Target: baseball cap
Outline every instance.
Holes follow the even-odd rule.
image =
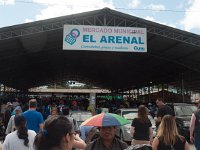
[[[22,110],[20,106],[16,106],[15,110]]]

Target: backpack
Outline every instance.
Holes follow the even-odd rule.
[[[99,133],[97,127],[92,127],[92,128],[88,133],[86,136],[85,143],[87,144],[94,140],[95,139],[99,137]]]

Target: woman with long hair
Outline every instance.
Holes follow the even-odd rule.
[[[156,137],[155,137],[152,145],[153,149],[154,150],[188,150],[190,149],[188,144],[184,136],[179,135],[176,124],[174,117],[170,115],[165,115],[162,119],[161,124],[159,126]]]
[[[152,125],[150,119],[148,117],[148,112],[147,108],[143,105],[140,105],[138,109],[138,117],[133,119],[131,126],[131,131],[130,131],[133,138],[132,143],[133,145],[140,144],[151,144],[152,138]]]
[[[51,116],[53,117],[49,117],[45,122],[44,126],[43,131],[40,131],[37,135],[34,142],[34,146],[35,150],[71,150],[74,143],[75,135],[74,137],[74,132],[72,127],[72,123],[65,117],[63,116]]]
[[[3,150],[34,150],[33,147],[33,145],[34,139],[36,135],[35,131],[29,130],[26,127],[26,120],[24,116],[22,115],[18,115],[20,116],[15,116],[14,120],[15,124],[16,131],[13,132],[7,135],[3,144]]]

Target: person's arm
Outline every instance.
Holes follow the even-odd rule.
[[[12,115],[11,118],[9,120],[6,130],[5,135],[6,133],[6,135],[10,133],[12,129]]]
[[[2,144],[0,142],[0,150],[2,150]]]
[[[39,130],[42,131],[43,129],[44,124],[44,120],[42,115],[39,111],[39,117],[40,115],[39,120]]]
[[[134,136],[135,128],[136,118],[134,119],[133,120],[131,124],[131,127],[130,132],[132,139]]]
[[[73,144],[73,148],[80,149],[85,149],[86,145],[86,144],[79,136],[79,134],[76,134],[75,139]]]
[[[152,144],[153,132],[152,127],[149,127],[149,132],[150,144]]]
[[[44,127],[43,123],[40,123],[39,126],[39,130],[42,131],[43,129],[43,125]]]
[[[156,123],[157,128],[160,123],[162,118],[157,116]]]
[[[190,148],[188,142],[186,141],[184,148],[184,150],[190,150]]]
[[[134,136],[135,128],[136,127],[131,126],[130,133],[132,138]]]
[[[194,129],[196,118],[194,113],[193,113],[191,118],[190,125],[190,140],[193,144],[194,140],[194,137],[193,132],[194,134]]]
[[[157,150],[159,142],[159,141],[157,137],[155,137],[152,144],[152,148],[153,150]]]
[[[162,109],[164,108],[159,108],[157,112],[156,125],[156,127],[158,127],[162,119],[163,113]]]
[[[91,150],[95,149],[93,147],[93,143],[89,143],[89,145],[88,143],[84,150]],[[92,149],[92,148],[93,148],[94,149]]]

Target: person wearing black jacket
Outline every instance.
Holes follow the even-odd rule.
[[[173,111],[169,106],[165,105],[164,100],[162,98],[158,98],[156,101],[156,103],[158,107],[157,115],[156,124],[157,129],[162,119],[165,115],[170,115],[175,116],[174,112]]]

